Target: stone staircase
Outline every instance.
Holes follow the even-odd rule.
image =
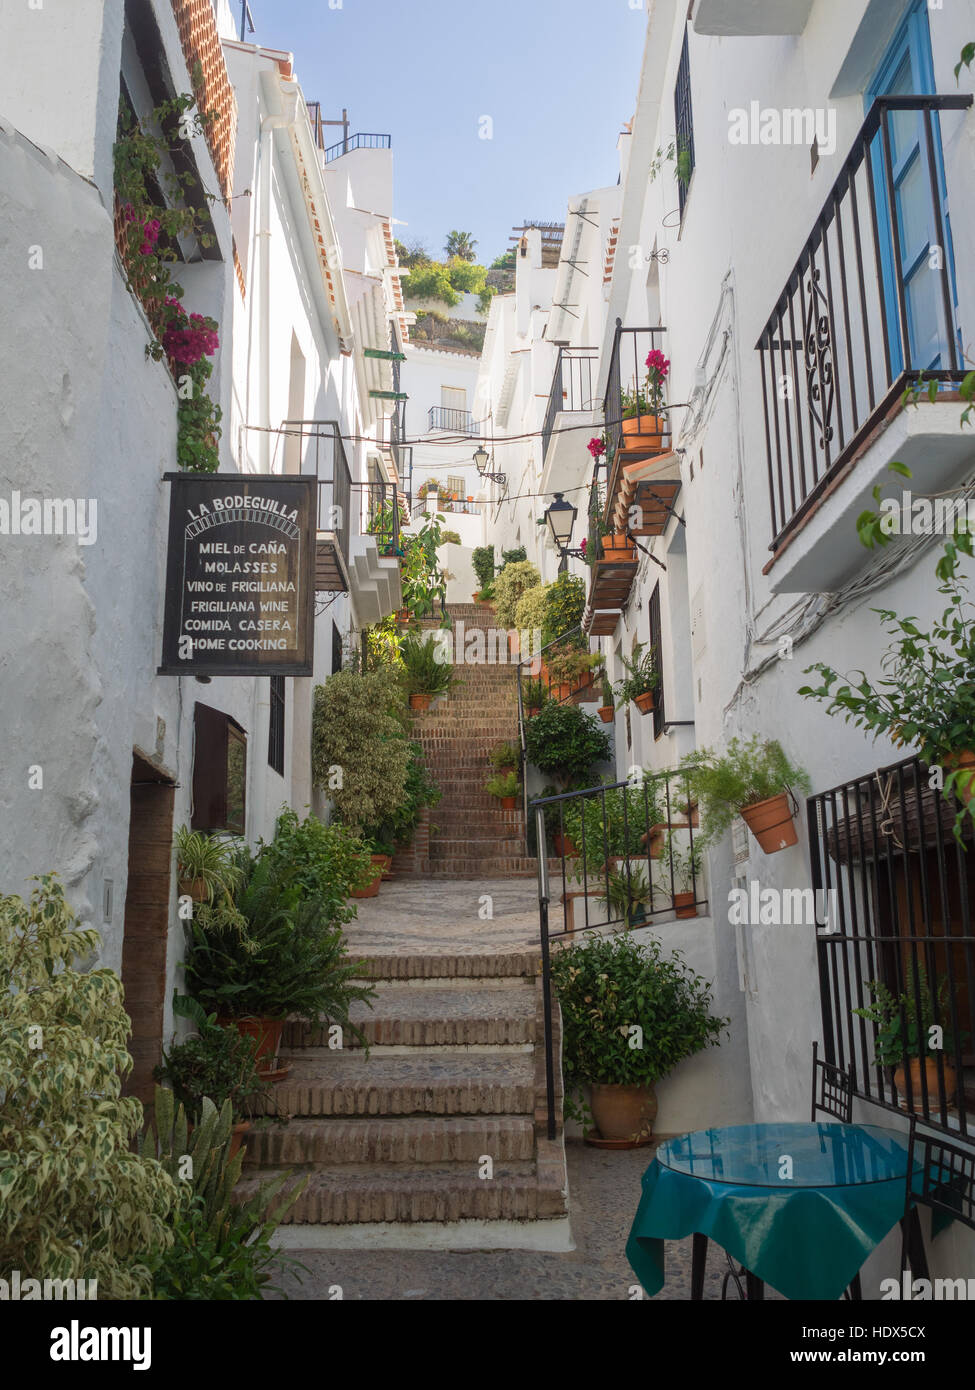
[[[462,684],[428,710],[416,714],[413,737],[421,744],[429,770],[443,793],[441,802],[430,812],[431,830],[427,852],[396,856],[392,869],[397,876],[448,878],[533,877],[537,871],[536,861],[525,854],[524,811],[520,800],[515,810],[506,810],[483,788],[492,771],[488,753],[499,741],[517,743],[517,676],[514,664],[457,664],[455,671]],[[450,605],[450,617],[468,630],[478,627],[486,631],[497,627],[495,615],[485,604]],[[425,623],[424,627],[435,630],[437,623]]]
[[[543,1242],[564,1226],[568,1206],[562,1134],[547,1140],[542,999],[537,952],[527,944],[522,949],[441,954],[424,948],[359,956],[358,975],[376,982],[374,1006],[357,1005],[353,1015],[370,1044],[369,1056],[348,1037],[342,1050],[329,1049],[327,1029],[297,1020],[286,1024],[281,1060],[291,1064],[290,1076],[275,1085],[246,1139],[246,1162],[238,1193],[246,1198],[262,1180],[285,1169],[311,1176],[307,1187],[283,1224],[338,1229],[421,1223],[525,1222],[523,1239],[507,1230],[499,1245]],[[298,1230],[286,1243],[300,1247],[303,1238]]]

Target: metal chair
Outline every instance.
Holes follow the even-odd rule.
[[[901,1271],[910,1270],[923,1280],[930,1277],[916,1207],[923,1205],[975,1229],[975,1152],[949,1141],[939,1134],[919,1133],[917,1116],[912,1115],[910,1121],[904,1215],[902,1223]],[[915,1164],[920,1164],[920,1173],[915,1177]]]
[[[813,1042],[813,1053],[811,1119],[814,1123],[818,1112],[826,1113],[846,1124],[852,1123],[854,1077],[852,1067],[845,1069],[818,1057],[818,1042]]]

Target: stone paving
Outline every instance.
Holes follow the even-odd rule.
[[[571,1226],[576,1249],[568,1253],[499,1250],[473,1251],[349,1250],[288,1252],[308,1270],[279,1274],[274,1280],[292,1300],[326,1300],[333,1286],[340,1285],[346,1300],[480,1301],[629,1300],[638,1282],[625,1257],[625,1244],[639,1200],[641,1176],[651,1160],[653,1149],[616,1152],[599,1151],[579,1141],[567,1142]],[[666,1285],[655,1301],[690,1299],[691,1239],[666,1244]],[[719,1300],[726,1266],[722,1251],[710,1245],[704,1299]],[[780,1297],[771,1290],[766,1290],[767,1299]]]
[[[393,880],[384,884],[378,897],[358,901],[358,918],[345,929],[350,949],[354,955],[394,954],[448,955],[520,951],[538,945],[539,928],[536,885],[534,879],[494,879],[451,881]],[[487,898],[494,918],[483,918]]]

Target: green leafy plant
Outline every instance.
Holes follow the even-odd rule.
[[[678,838],[676,831],[672,830],[665,836],[658,857],[665,880],[669,883],[671,872],[673,876],[673,890],[675,894],[694,892],[701,881],[703,858],[703,851],[698,837],[691,843],[689,839]]]
[[[146,1252],[171,1244],[169,1224],[179,1198],[173,1179],[157,1161],[132,1152],[131,1142],[144,1123],[140,1101],[121,1097],[122,1079],[133,1066],[125,1044],[132,1027],[124,1008],[121,980],[108,968],[79,969],[99,948],[97,932],[81,929],[55,874],[37,877],[28,903],[16,895],[0,898],[0,1269],[29,1271],[32,1278],[95,1280],[100,1298],[129,1299],[144,1297],[152,1287]]]
[[[526,713],[530,710],[540,710],[548,700],[548,691],[545,683],[540,677],[527,680],[523,688],[523,702]]]
[[[873,999],[869,1005],[854,1009],[853,1013],[874,1023],[877,1028],[874,1041],[875,1055],[874,1065],[881,1067],[897,1067],[903,1065],[906,1059],[935,1055],[944,1050],[955,1051],[955,1039],[946,1025],[951,1013],[949,981],[942,976],[937,983],[937,1011],[939,1024],[942,1029],[941,1048],[933,1047],[929,1040],[936,1022],[934,992],[930,986],[925,966],[917,964],[920,1008],[912,991],[896,995],[880,980],[866,982]]]
[[[586,583],[580,578],[563,572],[552,585],[546,587],[546,609],[542,629],[542,640],[545,645],[563,638],[580,629],[587,599]]]
[[[650,882],[642,868],[627,865],[622,868],[611,868],[607,875],[606,903],[612,920],[622,920],[628,930],[638,921],[645,920],[644,908],[651,898]]]
[[[525,591],[517,603],[514,616],[514,627],[521,633],[542,634],[548,608],[548,594],[550,586],[538,585]],[[543,635],[541,641],[545,640]]]
[[[609,739],[597,720],[577,706],[548,701],[536,716],[527,723],[525,730],[527,760],[545,774],[553,776],[564,788],[588,777],[595,764],[609,760],[611,752]]]
[[[494,546],[474,547],[471,559],[472,566],[478,581],[482,595],[485,589],[492,581],[495,571]]]
[[[638,697],[656,690],[659,683],[659,671],[657,667],[655,649],[637,642],[631,658],[621,657],[622,664],[627,674],[616,685],[615,689],[617,698],[620,702],[635,701]]]
[[[500,772],[517,768],[520,762],[520,754],[518,746],[512,742],[500,742],[493,747],[488,755],[491,767]]]
[[[687,778],[693,794],[699,796],[702,803],[700,840],[702,848],[724,835],[743,808],[773,797],[792,788],[797,788],[808,794],[812,786],[805,771],[791,762],[778,742],[754,736],[744,741],[734,738],[730,741],[724,754],[719,756],[707,749],[698,750],[684,758],[680,765]]]
[[[194,1125],[200,1121],[204,1097],[220,1107],[227,1099],[232,1104],[235,1123],[242,1120],[247,1106],[268,1090],[259,1075],[255,1058],[256,1044],[252,1037],[243,1035],[234,1027],[220,1027],[213,1016],[206,1016],[200,1008],[199,1033],[163,1051],[162,1062],[153,1070],[156,1079],[169,1085],[179,1103],[185,1107],[188,1118]]]
[[[674,1070],[682,1060],[718,1043],[730,1020],[711,1014],[712,987],[689,968],[679,950],[665,957],[657,939],[638,945],[630,935],[620,934],[609,937],[592,937],[585,943],[557,951],[552,960],[552,979],[559,998],[563,1022],[563,1061],[567,1096],[580,1097],[585,1083],[651,1086]],[[567,1102],[566,1113],[585,1119],[585,1112],[574,1100]],[[631,1047],[633,1026],[642,1028],[642,1047]]]
[[[203,882],[209,902],[226,895],[232,896],[240,880],[240,870],[236,860],[236,841],[232,838],[191,830],[183,824],[175,833],[174,840],[179,880]]]
[[[400,562],[403,604],[417,621],[429,617],[438,603],[443,607],[446,602],[447,580],[438,558],[438,551],[444,543],[445,530],[442,516],[425,517],[417,532],[403,539],[403,553]],[[442,500],[446,501],[446,492],[444,488]]]
[[[386,667],[364,673],[342,669],[315,688],[312,733],[312,769],[315,785],[327,791],[342,822],[353,828],[378,824],[395,816],[403,801],[411,755],[405,730],[406,708],[401,682],[394,667]]]
[[[405,688],[407,692],[435,696],[446,694],[460,682],[454,675],[452,663],[443,659],[446,646],[432,635],[422,638],[410,632],[404,638],[401,647],[401,654],[405,670]]]
[[[551,648],[547,651],[544,660],[553,685],[569,684],[574,687],[594,671],[601,667],[603,659],[599,653],[591,653],[582,647],[568,641],[555,648]]]
[[[330,926],[344,926],[355,918],[355,909],[347,897],[352,889],[362,887],[372,875],[368,847],[344,824],[327,824],[311,813],[302,821],[296,811],[284,805],[278,815],[272,841],[259,841],[259,857],[273,878],[286,882],[304,898],[313,900],[322,910],[324,918]]]
[[[540,585],[539,572],[535,565],[527,561],[516,561],[505,564],[494,580],[494,590],[498,625],[505,628],[514,628],[518,605],[524,594]]]
[[[508,551],[502,551],[502,569],[512,564],[517,564],[524,563],[527,559],[527,552],[525,546],[521,546]]]
[[[602,702],[604,708],[615,708],[615,703],[613,687],[608,678],[604,675],[601,682]]]
[[[622,786],[610,786],[585,796],[572,798],[563,803],[563,816],[566,836],[575,846],[578,858],[573,875],[578,882],[603,876],[606,864],[610,859],[637,857],[645,853],[644,843],[649,831],[660,819],[657,788],[653,780],[645,777],[640,785],[635,781]]]
[[[519,793],[520,787],[519,778],[516,771],[511,771],[504,773],[498,772],[485,783],[485,790],[491,795],[499,799],[504,798],[516,797]]]
[[[424,809],[437,805],[442,798],[442,792],[432,778],[424,760],[422,747],[419,743],[410,742],[410,759],[403,799],[395,814],[377,826],[367,828],[365,833],[375,847],[374,853],[394,853],[396,846],[410,844]]]

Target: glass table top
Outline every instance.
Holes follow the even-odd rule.
[[[808,1122],[739,1125],[698,1131],[664,1142],[655,1155],[661,1166],[676,1172],[714,1182],[768,1188],[793,1189],[797,1187],[821,1188],[905,1179],[907,1168],[906,1137],[893,1130],[871,1125]]]

